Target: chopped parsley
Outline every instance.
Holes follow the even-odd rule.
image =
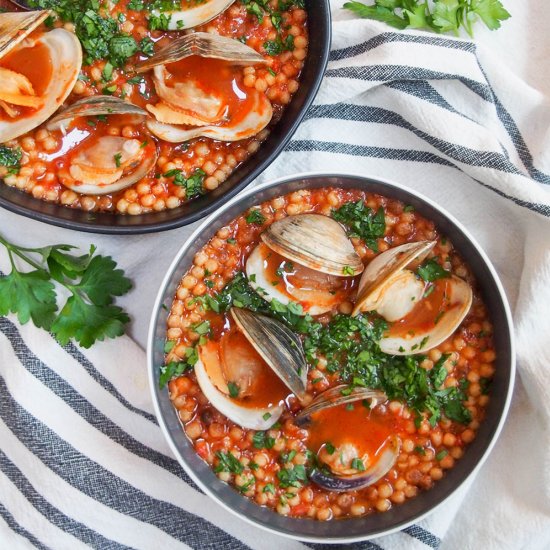
[[[231,398],[238,398],[240,391],[239,385],[234,382],[228,382],[227,387],[228,385],[229,394]]]
[[[386,227],[384,210],[381,206],[376,213],[361,200],[355,202],[349,202],[337,209],[332,211],[332,217],[343,224],[348,228],[347,235],[352,238],[355,237],[362,239],[369,248],[375,252],[378,252],[378,246],[377,239],[383,237],[385,232]]]
[[[182,170],[176,169],[171,170],[163,174],[164,177],[173,178],[173,184],[185,188],[187,198],[190,199],[200,195],[204,193],[203,186],[203,182],[206,174],[201,168],[196,168],[190,177],[186,178],[183,174]]]
[[[444,278],[448,278],[451,276],[450,272],[445,270],[438,262],[436,258],[430,258],[421,265],[417,270],[417,274],[424,280],[428,282],[433,282],[436,280]]]
[[[235,456],[228,452],[219,451],[215,454],[218,459],[218,463],[214,469],[215,473],[223,472],[227,472],[236,474],[240,474],[244,471],[244,467],[241,463]]]
[[[307,482],[307,473],[304,465],[295,465],[291,468],[284,468],[277,472],[277,476],[279,480],[279,484],[281,488],[295,487],[300,488],[304,482]]]
[[[4,145],[0,145],[0,166],[8,167],[8,174],[17,174],[20,168],[20,163],[22,156],[22,150],[19,148],[11,148]]]
[[[267,435],[267,432],[263,431],[258,431],[254,434],[252,442],[254,447],[258,449],[264,449],[262,448],[271,449],[275,443],[275,439]]]
[[[248,224],[261,225],[265,223],[266,219],[259,209],[251,209],[245,219]]]

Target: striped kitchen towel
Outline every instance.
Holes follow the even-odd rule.
[[[550,381],[548,349],[550,288],[550,167],[548,134],[550,111],[547,99],[505,70],[493,55],[471,42],[414,32],[397,32],[377,23],[339,18],[334,25],[334,44],[327,77],[314,107],[283,155],[262,175],[263,180],[305,170],[344,171],[386,177],[414,187],[442,204],[467,225],[488,252],[501,275],[514,307],[522,381],[508,425],[490,460],[468,491],[464,490],[429,517],[397,534],[346,547],[359,549],[484,548],[544,548],[550,544]],[[90,350],[59,346],[51,336],[29,325],[19,326],[12,316],[0,319],[0,548],[97,548],[296,549],[325,547],[286,540],[244,523],[215,504],[193,484],[170,453],[153,414],[147,386],[145,354],[139,346],[127,337],[97,345]],[[145,295],[148,291],[144,271],[136,268],[135,258],[144,257],[143,242],[156,251],[155,265],[147,264],[153,281],[160,281],[165,260],[174,253],[161,235],[146,240],[125,238],[124,248],[115,237],[94,238],[103,253],[112,253]],[[61,231],[6,216],[12,222],[1,226],[7,237],[60,240]],[[7,259],[0,255],[0,270],[9,271]],[[179,243],[190,232],[186,228],[177,232]],[[139,321],[144,325],[149,311],[140,311]],[[61,240],[75,241],[75,235],[64,235]],[[37,232],[23,237],[29,226]]]

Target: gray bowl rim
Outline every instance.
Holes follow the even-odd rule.
[[[147,346],[148,378],[154,409],[161,429],[172,452],[192,480],[208,495],[224,508],[246,522],[271,533],[291,539],[304,542],[337,544],[360,542],[399,532],[430,515],[441,507],[474,478],[490,454],[500,434],[509,411],[514,387],[516,368],[515,341],[511,311],[503,286],[495,269],[488,257],[474,237],[456,218],[432,200],[412,189],[388,179],[351,172],[339,173],[307,172],[280,178],[246,189],[204,220],[186,240],[172,262],[160,286],[154,306],[149,329]],[[202,245],[196,244],[211,239],[217,230],[214,223],[221,217],[231,211],[231,220],[251,206],[297,189],[339,186],[337,182],[307,186],[299,183],[318,179],[327,180],[333,178],[350,178],[357,181],[357,188],[368,190],[368,184],[384,187],[387,191],[374,191],[392,199],[392,192],[412,195],[415,208],[423,203],[446,219],[475,249],[491,276],[490,286],[493,286],[505,316],[504,323],[508,330],[502,336],[508,345],[506,364],[510,367],[505,395],[492,396],[491,402],[498,402],[501,410],[489,440],[483,444],[481,456],[465,476],[447,490],[447,494],[432,505],[428,505],[425,510],[390,527],[353,536],[332,536],[328,533],[312,534],[312,529],[306,534],[297,532],[294,528],[282,529],[271,524],[287,520],[295,527],[306,524],[313,525],[319,532],[321,525],[326,526],[325,531],[341,523],[358,522],[364,519],[380,517],[392,513],[372,514],[364,518],[348,519],[324,522],[303,518],[286,518],[270,510],[268,522],[257,521],[238,509],[248,503],[259,509],[264,509],[219,480],[213,473],[213,487],[203,481],[181,454],[176,438],[188,449],[211,471],[210,467],[198,456],[179,425],[179,432],[172,433],[162,410],[161,399],[168,401],[166,391],[158,388],[159,368],[155,366],[155,345],[158,352],[164,346],[166,319],[174,294],[169,289],[178,283],[189,265],[180,266],[183,256],[194,247],[194,254]],[[432,495],[438,485],[433,488],[394,508],[398,512],[424,495]],[[172,405],[168,403],[173,415],[172,421],[177,418]],[[164,336],[160,340],[156,333],[159,328]],[[221,489],[227,502],[217,493]],[[485,418],[481,428],[489,420]],[[447,475],[456,469],[456,465]],[[462,458],[457,465],[466,459]]]
[[[299,127],[316,97],[323,80],[329,60],[332,38],[332,18],[329,0],[307,0],[309,11],[321,5],[323,9],[317,11],[324,32],[317,57],[308,56],[316,62],[309,80],[301,80],[305,93],[301,106],[295,117],[287,120],[284,115],[273,128],[284,128],[282,134],[274,144],[270,153],[263,157],[256,154],[245,160],[239,169],[250,164],[251,168],[248,174],[226,189],[227,181],[217,189],[196,199],[203,202],[202,206],[191,206],[192,212],[178,216],[169,216],[163,221],[163,212],[152,212],[132,217],[131,223],[119,225],[116,220],[123,217],[114,213],[89,212],[82,210],[72,210],[65,206],[36,199],[26,192],[13,188],[0,189],[0,207],[13,213],[41,222],[67,229],[96,234],[135,235],[166,231],[191,224],[214,212],[228,200],[247,187],[277,159]],[[97,216],[104,216],[105,222],[97,224]],[[176,209],[167,212],[170,214],[187,205],[185,203]],[[6,185],[0,180],[0,185]]]

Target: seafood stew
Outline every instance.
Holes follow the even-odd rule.
[[[291,518],[312,518],[324,521],[340,517],[375,517],[374,512],[388,512],[380,527],[394,521],[404,501],[411,501],[403,510],[417,510],[431,494],[449,490],[449,482],[473,467],[465,447],[489,445],[477,439],[478,431],[495,430],[500,417],[489,409],[504,406],[502,397],[493,405],[490,388],[496,362],[511,360],[503,341],[510,333],[493,333],[493,325],[504,322],[489,315],[470,267],[434,223],[418,213],[411,204],[352,188],[301,189],[280,198],[271,193],[268,201],[248,210],[232,221],[226,217],[216,235],[195,254],[193,263],[180,281],[168,318],[165,366],[161,370],[161,386],[168,382],[170,398],[197,453],[217,475],[253,502]],[[318,239],[299,241],[301,233],[314,233],[318,222],[340,242],[351,241],[353,251],[342,264],[342,257],[327,257],[322,249],[314,262],[304,262],[304,248],[317,249]],[[324,312],[305,312],[312,302],[307,295],[329,299]],[[262,256],[251,264],[255,250],[274,243],[271,254],[281,254],[283,259]],[[326,273],[330,264],[341,265],[339,276]],[[274,354],[287,352],[285,361],[274,361]],[[264,384],[271,377],[272,394]],[[506,396],[506,384],[496,381]],[[503,357],[496,357],[495,349],[503,350]],[[307,231],[293,231],[295,225]]]
[[[135,215],[175,209],[218,189],[265,140],[298,88],[308,49],[308,18],[302,2],[209,2],[192,5],[187,2],[120,2],[94,11],[78,9],[81,3],[35,0],[36,8],[53,8],[54,12],[25,12],[0,14],[0,33],[8,37],[13,51],[0,50],[0,70],[12,87],[19,82],[14,105],[4,98],[0,123],[0,174],[6,184],[47,201],[87,212],[108,212]],[[67,76],[61,93],[50,94],[15,57],[31,50],[36,55],[45,40],[54,40],[56,49],[65,40]],[[186,30],[195,19],[192,10],[215,6],[222,11],[202,24]],[[73,107],[63,120],[49,118],[61,104]],[[56,62],[52,47],[48,59],[52,69],[42,74],[57,74],[62,66]],[[183,11],[176,13],[166,5],[183,7]],[[193,98],[192,105],[182,105],[186,98]],[[168,21],[180,21],[173,30]],[[178,13],[187,14],[182,25]],[[22,28],[30,29],[25,38]]]

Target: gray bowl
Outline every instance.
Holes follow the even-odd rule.
[[[494,268],[480,246],[459,222],[430,200],[400,185],[372,178],[347,175],[301,174],[249,189],[231,200],[202,223],[181,248],[161,285],[152,316],[148,342],[148,363],[150,387],[159,423],[170,446],[178,460],[196,484],[223,506],[244,520],[279,535],[305,541],[339,543],[361,541],[388,534],[405,528],[433,511],[446,500],[478,470],[486,459],[502,428],[511,400],[515,374],[515,357],[511,315],[504,291]],[[159,368],[163,363],[167,316],[178,285],[183,275],[192,263],[194,255],[218,230],[249,207],[278,196],[301,189],[313,189],[327,186],[361,189],[391,197],[413,206],[422,215],[435,222],[440,231],[448,236],[473,271],[494,324],[494,341],[497,354],[496,370],[486,417],[476,437],[463,456],[449,472],[429,490],[383,514],[374,514],[361,518],[325,522],[284,517],[256,504],[219,480],[208,465],[195,452],[184,432],[166,391],[158,388]]]

